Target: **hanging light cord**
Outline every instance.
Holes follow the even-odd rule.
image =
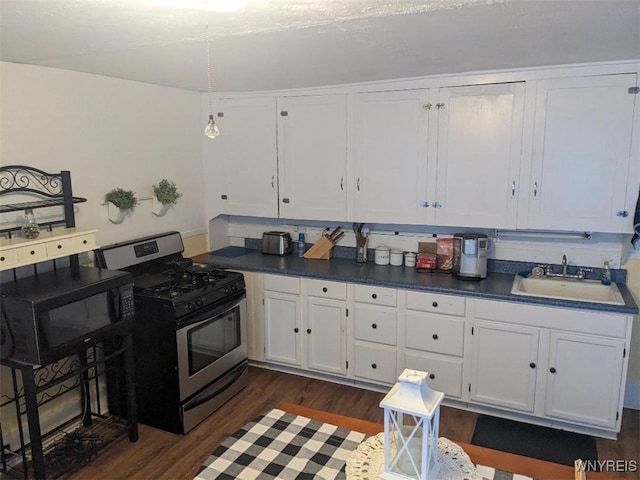
[[[212,93],[212,75],[211,58],[210,45],[209,22],[209,12],[207,8],[206,14],[205,37],[206,44],[207,62],[208,88],[209,111],[211,115],[213,114]]]

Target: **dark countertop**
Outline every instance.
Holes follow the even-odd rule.
[[[489,273],[486,279],[478,281],[459,280],[450,274],[440,273],[418,273],[415,268],[400,266],[379,266],[372,262],[360,264],[351,259],[335,258],[328,260],[303,259],[293,255],[283,256],[264,255],[259,251],[242,249],[250,253],[232,257],[203,254],[193,257],[195,262],[212,264],[224,268],[328,280],[446,294],[515,302],[529,304],[564,307],[627,314],[638,314],[639,310],[630,292],[625,284],[617,284],[626,305],[616,305],[516,295],[510,293],[514,275],[505,273]]]

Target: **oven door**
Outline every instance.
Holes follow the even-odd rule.
[[[247,360],[247,318],[246,293],[228,302],[208,308],[204,308],[188,319],[187,323],[181,322],[181,326],[176,333],[178,360],[178,371],[180,395],[181,402],[218,379],[242,362]]]

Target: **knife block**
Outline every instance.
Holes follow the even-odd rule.
[[[306,259],[323,259],[327,260],[331,258],[332,249],[334,244],[328,237],[323,235],[313,246],[308,249],[305,253],[303,257]]]

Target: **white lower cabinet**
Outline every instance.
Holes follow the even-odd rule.
[[[625,341],[584,335],[577,335],[551,331],[549,339],[549,358],[548,369],[545,373],[546,383],[546,392],[544,410],[546,416],[609,428],[614,428],[617,420],[620,396],[624,394],[622,373],[624,369],[625,357]]]
[[[620,429],[633,316],[602,311],[544,306],[373,286],[264,274],[263,278],[264,360],[270,363],[351,379],[356,383],[390,387],[404,368],[427,371],[429,387],[442,392],[459,406],[527,421],[613,438]]]
[[[398,310],[397,305],[397,293],[396,289],[364,285],[354,285],[354,292],[355,303],[354,312],[354,333],[355,342],[354,349],[355,377],[368,381],[392,385],[398,378],[397,353]]]
[[[472,350],[470,400],[477,402],[533,413],[538,364],[539,330],[531,327],[479,320],[474,323]]]
[[[339,375],[347,375],[346,325],[346,283],[312,280],[266,274],[264,280],[265,360],[273,363],[287,365]]]
[[[459,399],[462,395],[465,311],[466,298],[437,294],[407,291],[406,296],[404,367],[428,372],[428,384],[432,389],[444,392],[447,396]]]
[[[470,392],[470,401],[532,414],[538,418],[592,427],[612,432],[619,431],[622,411],[631,331],[632,316],[612,313],[515,304],[507,302],[476,300],[475,316],[473,323]]]
[[[306,357],[308,369],[339,375],[347,375],[347,356],[346,333],[347,312],[346,301],[346,284],[342,283],[319,280],[307,280],[306,314]]]
[[[272,362],[297,366],[302,366],[302,359],[300,333],[301,327],[300,288],[300,278],[269,275],[263,275],[264,300],[265,340],[265,359]]]

